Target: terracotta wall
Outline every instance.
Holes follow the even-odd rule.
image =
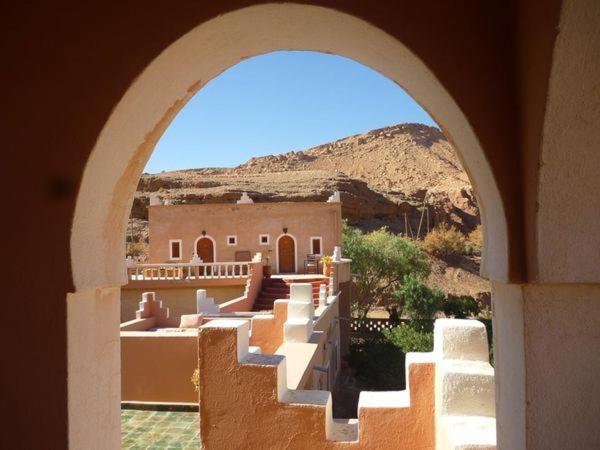
[[[182,261],[188,261],[195,250],[195,243],[203,230],[213,239],[216,252],[216,261],[234,261],[236,251],[249,251],[252,256],[260,251],[263,255],[263,259],[270,258],[270,265],[276,270],[277,240],[283,233],[283,227],[288,229],[287,234],[296,238],[296,269],[303,269],[305,256],[312,252],[310,246],[310,237],[322,237],[322,253],[332,255],[334,246],[341,245],[341,204],[322,202],[284,202],[278,203],[178,205],[172,206],[158,205],[149,207],[149,221],[150,263],[169,262],[169,239],[182,239]],[[259,234],[269,234],[269,245],[259,245]],[[237,246],[226,245],[228,235],[237,235]]]
[[[197,395],[190,380],[193,372],[197,366],[197,334],[196,330],[177,332],[133,332],[121,332],[121,401],[175,402],[197,402]]]
[[[257,346],[261,348],[262,353],[269,354],[273,354],[283,342],[283,330],[284,324],[287,319],[287,307],[288,301],[284,300],[276,300],[274,304],[273,314],[262,316],[257,316],[252,319],[252,331],[249,342],[251,346]]]
[[[218,328],[216,321],[201,328],[199,334],[200,404],[200,425],[203,447],[209,449],[234,448],[280,448],[283,441],[288,449],[323,449],[344,448],[353,449],[434,448],[434,365],[430,361],[411,365],[408,372],[411,387],[409,408],[365,408],[361,410],[360,441],[356,442],[358,431],[352,436],[345,432],[344,426],[332,420],[330,392],[315,390],[287,390],[285,358],[277,355],[249,355],[241,346],[247,345],[247,330],[244,338],[244,326],[231,321],[230,326],[240,328]],[[231,424],[235,424],[236,431],[232,432]]]

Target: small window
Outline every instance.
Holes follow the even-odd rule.
[[[267,234],[261,234],[259,237],[259,244],[262,245],[269,245],[269,235]]]
[[[170,260],[181,260],[181,252],[182,240],[170,240],[169,243]]]
[[[237,244],[237,236],[233,235],[229,235],[231,236],[227,236],[227,245],[232,246],[238,245]]]
[[[322,237],[311,237],[311,254],[316,255],[322,255]]]

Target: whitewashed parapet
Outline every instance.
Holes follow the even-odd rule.
[[[287,320],[284,325],[284,342],[298,342],[305,343],[309,341],[313,331],[313,326],[314,308],[312,287],[312,283],[293,283],[290,288],[290,300],[288,304]]]
[[[327,287],[324,283],[319,286],[319,307],[323,307],[327,305]]]
[[[243,192],[239,200],[237,200],[237,204],[253,204],[254,202],[252,198],[248,196],[247,192]]]
[[[333,273],[336,279],[336,285],[339,285],[341,283],[345,283],[351,280],[351,264],[352,260],[347,258],[342,258],[340,257],[339,261],[333,261],[333,269],[334,267]]]
[[[156,300],[155,292],[143,292],[142,295],[142,300],[139,304],[139,308],[136,312],[136,319],[143,319],[153,317],[158,321],[164,320],[169,318],[169,308],[162,305],[162,301]]]
[[[341,198],[340,193],[339,191],[335,191],[328,199],[327,202],[334,203],[339,203],[341,202]]]
[[[334,249],[332,256],[333,262],[341,262],[342,254],[341,250],[341,246],[335,246]]]
[[[206,290],[204,289],[198,289],[196,292],[196,305],[197,313],[212,314],[219,314],[220,310],[218,305],[214,303],[214,298],[210,297],[207,297]]]
[[[441,450],[470,448],[485,449],[496,449],[494,368],[489,364],[487,334],[484,324],[475,320],[439,319],[435,321],[434,338],[434,353],[436,357],[435,407],[436,411],[436,448]]]

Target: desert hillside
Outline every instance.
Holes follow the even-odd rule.
[[[134,201],[127,239],[140,242],[137,246],[139,253],[143,254],[147,235],[147,207],[151,194],[158,195],[163,201],[174,204],[234,202],[246,191],[256,202],[325,200],[335,191],[340,191],[342,200],[342,214],[350,223],[367,231],[387,226],[393,231],[405,233],[415,238],[419,232],[421,237],[439,221],[449,222],[466,233],[479,224],[479,211],[473,190],[454,150],[439,129],[421,124],[400,124],[341,139],[306,150],[254,158],[235,168],[202,168],[142,175]],[[446,262],[432,257],[432,272],[429,282],[450,294],[480,296],[489,290],[489,283],[478,276],[479,262],[473,258],[462,258],[461,262]]]
[[[244,164],[233,168],[203,168],[143,175],[140,180],[132,212],[133,219],[146,220],[150,193],[155,193],[172,204],[197,203],[234,202],[244,190],[257,202],[324,200],[335,190],[341,191],[343,214],[350,223],[366,230],[387,226],[394,231],[416,236],[421,223],[421,235],[440,220],[453,223],[462,231],[469,231],[479,223],[479,213],[472,187],[453,149],[439,129],[420,124],[400,124],[349,137],[306,150],[277,155],[252,158]]]

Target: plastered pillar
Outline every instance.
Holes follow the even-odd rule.
[[[493,335],[495,376],[496,384],[496,408],[497,430],[497,444],[499,449],[525,450],[526,446],[526,438],[525,417],[526,409],[525,386],[525,361],[523,304],[522,289],[520,285],[512,285],[492,281]]]
[[[287,307],[287,320],[284,325],[284,338],[285,342],[308,342],[313,332],[313,326],[314,308],[312,286],[310,283],[293,283],[290,288],[290,300]]]
[[[68,367],[69,449],[74,450],[115,449],[120,448],[120,415],[121,379],[119,318],[120,314],[120,287],[110,287],[74,293],[67,295],[67,309],[68,327],[67,331]]]

